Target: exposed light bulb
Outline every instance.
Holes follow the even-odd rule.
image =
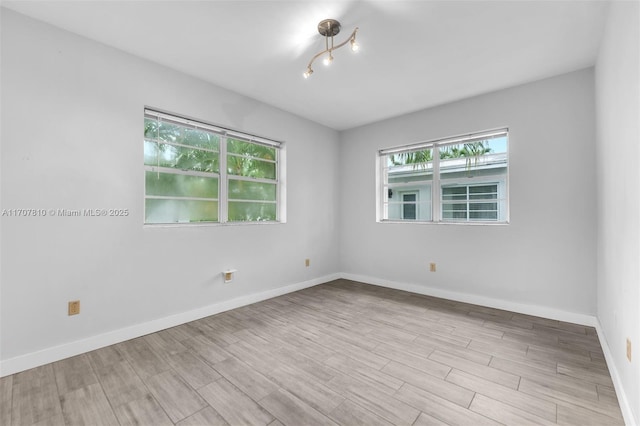
[[[306,79],[310,77],[310,76],[313,72],[314,71],[310,68],[309,68],[303,73],[303,77]]]
[[[355,39],[354,37],[350,42],[351,46],[351,50],[354,52],[355,52],[359,51],[360,47],[360,46]]]
[[[331,64],[333,60],[333,57],[330,52],[327,58],[326,56],[324,60],[323,59],[323,64],[326,66],[332,65]]]

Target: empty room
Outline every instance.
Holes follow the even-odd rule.
[[[640,425],[640,1],[391,1],[2,1],[0,5],[0,212],[0,425],[37,425],[629,425]]]

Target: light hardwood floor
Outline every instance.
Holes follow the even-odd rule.
[[[246,425],[460,425],[623,425],[622,415],[598,339],[593,328],[403,292],[340,280],[230,311],[0,379],[0,425],[66,425]]]

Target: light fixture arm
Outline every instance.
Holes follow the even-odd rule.
[[[339,22],[333,19],[328,19],[321,21],[318,25],[318,31],[325,39],[325,49],[312,57],[307,66],[306,71],[302,74],[307,79],[313,72],[312,66],[316,59],[323,55],[328,54],[328,58],[325,59],[325,64],[329,65],[333,59],[332,52],[342,47],[348,43],[351,43],[352,50],[357,51],[358,49],[358,45],[356,41],[356,34],[359,29],[357,26],[349,37],[342,43],[334,45],[334,36],[340,32],[341,26]],[[329,44],[329,37],[331,41]]]
[[[331,53],[336,50],[350,42],[355,41],[357,32],[360,28],[356,27],[348,39],[341,43],[335,46],[333,44],[333,36],[331,36],[331,48],[328,47],[328,37],[326,37],[326,49],[320,52],[313,56],[308,65],[306,69],[311,69],[312,65],[316,59],[323,55],[327,53]]]

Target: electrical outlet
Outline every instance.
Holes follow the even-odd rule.
[[[78,300],[74,301],[69,301],[68,304],[68,314],[69,316],[74,315],[78,315],[80,312],[80,302],[81,301]]]
[[[432,263],[434,262],[430,263],[429,268],[430,272],[436,272],[436,263]]]
[[[234,279],[234,274],[238,271],[234,269],[230,269],[222,272],[223,278],[225,283],[229,283],[233,281]]]
[[[630,363],[632,359],[632,346],[631,342],[629,338],[627,338],[626,341],[626,353],[627,359],[628,359]]]
[[[306,258],[308,259],[305,259],[305,267],[309,267],[310,265],[310,259]]]

